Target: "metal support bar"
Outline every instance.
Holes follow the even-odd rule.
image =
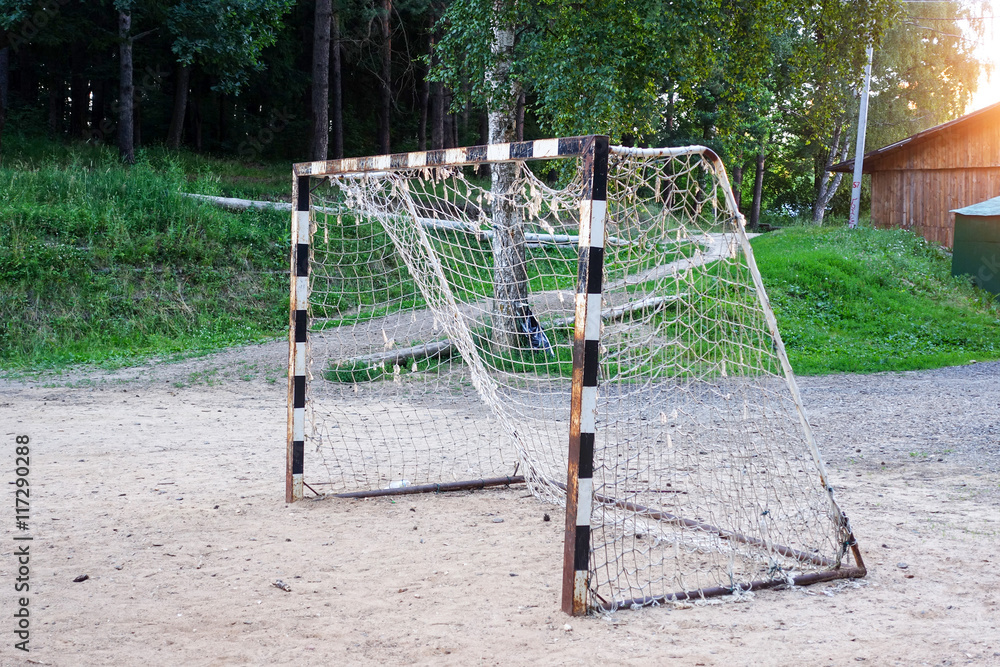
[[[608,136],[596,136],[589,140],[582,155],[584,190],[580,204],[579,263],[576,300],[569,444],[567,478],[562,603],[562,610],[573,616],[587,613],[591,542],[591,513],[593,501],[593,468],[601,323],[602,290],[609,147]]]
[[[291,221],[292,241],[290,264],[290,302],[287,417],[286,472],[286,502],[294,502],[302,499],[303,491],[306,373],[306,363],[309,287],[308,282],[310,245],[309,176],[293,176],[293,198],[294,208]]]
[[[863,578],[866,574],[866,569],[858,567],[849,567],[796,576],[790,581],[786,578],[753,581],[745,586],[731,587],[718,587],[678,592],[660,596],[650,596],[613,602],[602,602],[596,607],[602,611],[612,611],[616,609],[631,608],[662,604],[669,602],[724,596],[736,593],[768,589],[788,585],[804,586],[820,582],[851,578]]]
[[[481,489],[489,487],[525,483],[524,476],[508,476],[496,478],[415,485],[396,488],[390,488],[332,494],[333,498],[362,498],[444,492]]]

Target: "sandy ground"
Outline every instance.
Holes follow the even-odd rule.
[[[230,351],[209,357],[115,372],[77,371],[40,379],[0,381],[5,482],[14,480],[14,437],[30,436],[30,654],[15,649],[16,565],[13,485],[5,490],[8,513],[0,546],[0,665],[328,665],[332,664],[575,665],[1000,665],[1000,426],[1000,363],[916,373],[800,379],[842,505],[851,517],[871,572],[866,580],[758,593],[742,601],[651,609],[571,620],[559,611],[562,524],[557,509],[531,498],[521,489],[378,500],[283,502],[285,418],[284,344],[279,343]]]

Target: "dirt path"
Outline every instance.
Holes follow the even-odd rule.
[[[31,437],[31,653],[14,650],[15,569],[13,512],[9,512],[0,547],[0,617],[7,619],[0,652],[1,665],[221,665],[270,664],[629,665],[1000,665],[1000,427],[1000,362],[918,373],[801,378],[802,389],[842,505],[850,515],[871,570],[866,580],[757,594],[744,601],[625,612],[572,620],[558,611],[561,551],[561,516],[520,489],[386,500],[283,503],[286,346],[280,342],[187,361],[112,372],[73,372],[36,381],[0,381],[0,408],[8,482],[13,479],[15,435]],[[291,592],[272,585],[280,578]]]

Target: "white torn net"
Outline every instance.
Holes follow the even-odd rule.
[[[469,168],[403,169],[371,174],[334,175],[312,180],[307,477],[324,470],[323,490],[333,493],[522,475],[537,496],[563,504],[569,424],[582,161],[514,162],[506,194],[493,193],[489,178]],[[657,156],[613,148],[609,163],[590,575],[591,604],[605,606],[678,592],[727,587],[829,569],[842,560],[850,531],[825,485],[822,464],[797,407],[798,393],[782,362],[784,352],[768,325],[769,309],[724,177],[698,149]]]

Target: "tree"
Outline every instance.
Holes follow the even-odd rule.
[[[977,19],[977,6],[960,3],[923,3],[904,7],[904,11],[886,33],[874,55],[872,71],[872,87],[868,137],[872,146],[887,145],[935,125],[962,115],[977,85],[982,67],[974,52],[978,37],[982,36],[985,22]]]
[[[132,51],[134,37],[131,30],[131,2],[127,0],[120,0],[115,4],[118,11],[119,62],[120,67],[119,84],[119,111],[117,137],[119,152],[122,161],[128,164],[135,163],[133,114],[134,106],[134,85]]]
[[[514,202],[514,190],[518,167],[514,162],[491,165],[491,190],[494,196],[492,205],[494,277],[493,337],[495,343],[502,347],[515,348],[519,346],[518,316],[522,305],[527,303],[526,249],[522,220]],[[509,3],[504,0],[495,0],[494,5],[496,20],[492,27],[492,49],[493,61],[485,76],[490,92],[490,101],[488,115],[490,143],[508,143],[517,140],[517,103],[522,91],[520,83],[512,73],[516,40]]]
[[[9,89],[9,47],[5,46],[0,47],[0,147],[2,147],[2,139],[4,126],[6,122],[6,110],[8,105]]]
[[[0,0],[0,146],[2,146],[3,132],[6,124],[7,110],[9,103],[9,78],[11,49],[15,52],[29,44],[38,31],[38,18],[31,15],[30,10],[33,4],[32,0]],[[35,13],[45,18],[45,9],[40,9]]]
[[[378,111],[378,147],[380,153],[387,154],[391,152],[390,131],[390,124],[392,105],[392,37],[390,20],[392,12],[392,0],[381,0],[381,10],[379,14],[379,24],[381,28],[381,71],[379,84],[380,100]]]
[[[333,158],[339,159],[344,157],[343,116],[342,79],[342,53],[339,0],[332,15],[331,56],[331,78],[330,85],[332,96],[331,108],[332,114],[333,138]]]
[[[326,160],[328,153],[329,129],[329,91],[330,75],[329,71],[331,48],[330,48],[332,9],[331,0],[316,0],[315,7],[312,72],[312,97],[311,101],[312,129],[310,144],[310,159],[316,161]]]
[[[905,5],[905,9],[935,19],[930,27],[908,19],[892,5],[877,4],[874,8],[883,18],[876,24],[861,17],[862,12],[844,16],[836,2],[826,9],[828,15],[813,19],[807,38],[799,40],[794,68],[798,83],[807,93],[789,105],[790,130],[802,140],[801,153],[811,158],[813,178],[812,217],[814,224],[822,224],[826,212],[837,195],[842,176],[829,173],[830,166],[847,158],[855,133],[864,60],[863,49],[870,43],[875,45],[868,133],[868,146],[883,146],[961,114],[977,82],[980,66],[956,21],[971,14],[970,6],[961,3]],[[970,25],[981,30],[982,22],[971,21]]]
[[[281,27],[283,18],[294,4],[294,0],[174,0],[161,8],[169,32],[173,37],[171,49],[179,65],[168,144],[175,148],[179,146],[184,124],[191,68],[196,64],[217,80],[212,89],[223,93],[236,94],[244,87],[251,73],[261,71],[265,66],[261,56],[264,49],[275,43],[277,30]]]

